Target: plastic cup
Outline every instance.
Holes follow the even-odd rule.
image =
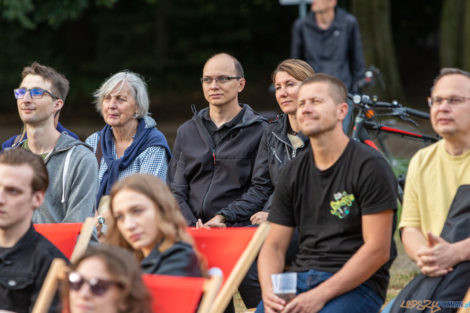
[[[279,297],[283,299],[288,303],[296,296],[297,282],[297,273],[293,272],[273,274],[271,276],[274,294]]]

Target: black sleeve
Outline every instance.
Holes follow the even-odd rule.
[[[227,222],[232,223],[240,222],[248,220],[255,213],[262,210],[273,191],[273,187],[269,172],[268,157],[267,134],[265,131],[259,145],[252,176],[250,188],[241,196],[241,198],[231,203],[225,208],[224,208],[215,214],[221,214],[225,217]]]
[[[397,182],[390,166],[382,156],[376,156],[368,159],[364,162],[360,170],[360,176],[358,182],[358,191],[356,194],[360,196],[358,200],[363,214],[372,214],[391,209],[397,210]]]
[[[350,47],[350,70],[352,74],[352,79],[353,87],[361,78],[364,73],[365,69],[365,63],[362,44],[360,31],[359,26],[356,19],[354,17],[353,21],[351,34],[349,39]]]
[[[179,129],[174,144],[172,157],[169,164],[167,172],[167,183],[169,187],[176,199],[180,206],[181,211],[187,222],[189,226],[193,226],[197,223],[197,219],[187,201],[188,195],[189,185],[186,178],[184,174],[185,166],[184,154],[182,152],[180,148],[180,142]]]
[[[173,247],[171,247],[162,260],[162,262],[158,270],[155,274],[179,276],[200,277],[201,273],[198,260],[196,255],[193,249],[188,246],[179,245],[177,242]]]
[[[278,224],[286,226],[295,227],[295,222],[293,208],[294,210],[293,191],[295,187],[292,181],[288,178],[294,176],[291,172],[291,162],[284,167],[280,172],[274,193],[270,212],[268,217],[268,221]]]
[[[301,25],[302,25],[301,19],[297,19],[294,23],[292,28],[291,39],[291,46],[290,57],[293,58],[305,60],[304,49],[304,45]]]

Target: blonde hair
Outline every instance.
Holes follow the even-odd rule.
[[[302,60],[298,59],[286,59],[279,64],[273,72],[271,76],[273,83],[275,83],[276,74],[279,72],[285,72],[297,80],[302,81],[311,76],[315,74],[315,72],[311,66],[306,62]]]

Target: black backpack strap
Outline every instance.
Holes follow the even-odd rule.
[[[98,162],[98,171],[99,171],[101,164],[101,160],[103,155],[101,145],[101,137],[100,135],[97,144],[97,146],[95,154],[95,156]]]

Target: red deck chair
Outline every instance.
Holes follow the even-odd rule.
[[[77,257],[85,251],[92,234],[95,222],[93,218],[89,217],[84,223],[62,223],[40,224],[34,224],[36,231],[40,233],[56,246],[65,256],[73,262]],[[81,233],[82,234],[78,240],[77,239]]]
[[[152,295],[152,308],[154,313],[197,313],[208,313],[221,284],[222,276],[214,276],[209,279],[196,277],[187,277],[162,275],[144,274],[142,279]],[[199,302],[201,304],[198,309]]]
[[[214,302],[211,311],[213,313],[222,313],[237,290],[239,285],[259,251],[269,231],[269,223],[263,223],[257,227],[242,227],[202,229],[188,228],[188,231],[193,238],[196,246],[200,253],[204,255],[208,263],[208,268],[217,267],[222,270],[224,278],[224,283]]]

